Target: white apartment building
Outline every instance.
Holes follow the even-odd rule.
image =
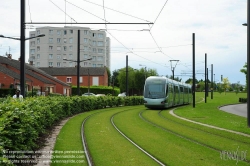
[[[36,36],[40,34],[45,34],[44,37],[35,38],[29,40],[29,62],[33,64],[36,67],[75,67],[77,64],[77,56],[78,34],[78,30],[80,30],[80,62],[80,67],[106,67],[110,68],[110,39],[106,35],[106,31],[96,30],[92,30],[86,27],[78,27],[66,26],[64,27],[46,27],[36,28],[36,31],[31,31],[29,35],[32,37]],[[84,60],[92,58],[92,60],[83,61]]]

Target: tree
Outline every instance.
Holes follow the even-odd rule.
[[[223,90],[224,90],[224,91],[226,95],[226,91],[230,88],[230,83],[228,79],[229,78],[223,78],[222,83],[221,85]]]
[[[245,63],[245,64],[241,70],[239,71],[245,74],[246,78],[246,84],[247,85],[248,80],[247,79],[247,63]],[[247,90],[247,86],[246,86],[246,90]]]

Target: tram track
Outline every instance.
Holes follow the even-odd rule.
[[[120,130],[119,129],[115,124],[113,120],[115,116],[119,114],[120,113],[125,112],[123,111],[121,112],[120,112],[113,114],[111,118],[110,119],[111,122],[114,128],[126,139],[137,148],[149,157],[160,165],[163,166],[165,166],[165,164],[164,164],[153,156],[153,155],[148,152],[141,147],[133,141],[126,135]]]
[[[164,110],[162,110],[158,112],[158,115],[162,118],[168,121],[170,121],[177,124],[193,129],[199,131],[212,135],[217,136],[223,138],[229,139],[230,140],[239,142],[245,144],[249,144],[249,142],[242,141],[238,139],[235,139],[223,136],[219,134],[217,134],[207,131],[194,127],[190,126],[184,124],[173,120],[166,117],[161,114],[161,112]]]
[[[142,116],[142,113],[146,111],[142,111],[139,113],[139,117],[146,122],[154,126],[163,130],[176,136],[189,141],[195,143],[199,145],[201,145],[205,147],[209,148],[216,151],[220,151],[220,149],[215,148],[209,145],[202,143],[190,138],[178,133],[174,131],[161,126],[156,124],[157,123],[151,122],[153,121],[148,120]]]
[[[213,150],[219,152],[223,151],[223,150],[212,146],[201,142],[193,139],[184,135],[174,131],[170,129],[168,129],[157,124],[149,120],[144,117],[143,117],[142,113],[147,111],[145,110],[139,113],[140,118],[146,122],[158,128],[162,129],[162,130],[172,134],[176,136],[191,142],[199,145]],[[249,165],[250,161],[248,160],[244,160],[243,162],[248,163]],[[221,137],[225,139],[233,140],[227,137]],[[232,141],[236,141],[240,142],[239,140],[234,140]],[[159,114],[162,110],[158,112],[158,116]],[[183,124],[182,125],[186,127],[188,127]],[[196,128],[191,128],[194,129],[196,130]],[[199,131],[203,131],[204,132],[203,130],[199,130]],[[175,123],[178,124],[180,123]],[[211,134],[210,132],[209,134]]]

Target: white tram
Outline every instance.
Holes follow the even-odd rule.
[[[149,108],[166,108],[181,105],[188,104],[192,102],[192,98],[191,85],[184,83],[178,82],[174,80],[164,77],[155,76],[151,76],[146,79],[144,87],[144,105]]]

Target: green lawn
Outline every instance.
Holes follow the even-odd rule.
[[[85,127],[85,132],[89,150],[95,165],[159,165],[138,149],[127,140],[119,134],[111,124],[111,117],[114,116],[113,120],[117,127],[133,141],[160,161],[167,165],[250,165],[250,163],[243,162],[241,158],[235,160],[227,158],[224,152],[228,152],[237,153],[239,158],[239,153],[245,154],[246,159],[250,161],[250,156],[248,152],[250,151],[250,139],[246,137],[223,131],[206,127],[179,119],[169,114],[169,109],[161,111],[159,110],[149,110],[143,106],[131,106],[127,107],[123,107],[109,108],[83,113],[76,116],[68,121],[61,131],[57,139],[54,150],[62,151],[79,150],[83,151],[81,136],[81,124],[86,117],[93,114],[86,122]],[[218,110],[218,106],[227,104],[238,103],[239,97],[246,97],[246,94],[242,94],[229,93],[225,94],[214,93],[214,99],[207,98],[207,103],[201,102],[196,104],[194,109],[191,104],[187,106],[177,108],[174,113],[178,115],[195,121],[250,134],[250,130],[247,126],[245,118],[234,115]],[[205,93],[196,93],[196,102],[201,101]],[[82,164],[69,163],[66,165],[88,165],[85,158],[80,159],[86,161]],[[63,165],[53,163],[52,166]]]

